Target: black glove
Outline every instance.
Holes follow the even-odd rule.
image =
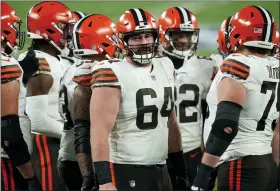
[[[214,168],[209,166],[202,163],[201,163],[198,170],[197,174],[195,178],[192,186],[192,190],[197,191],[207,190],[208,188],[208,183],[210,179],[211,174],[214,169]]]
[[[172,186],[174,190],[190,190],[190,186],[189,181],[187,175],[187,169],[186,164],[184,158],[183,151],[179,151],[179,152],[172,153],[168,153],[168,160],[174,171],[174,175],[176,176],[176,180],[172,180]]]
[[[28,185],[28,187],[29,191],[41,191],[43,190],[39,181],[36,175],[35,176],[29,179],[27,179]]]
[[[39,68],[38,58],[37,60],[36,55],[36,54],[34,50],[30,49],[27,53],[23,60],[19,61],[19,63],[24,72],[23,77],[23,83],[25,87],[28,81],[34,74]]]
[[[188,179],[186,175],[186,177],[181,177],[177,176],[176,178],[176,182],[174,183],[173,184],[173,190],[182,190],[187,191],[191,190],[190,184]]]
[[[81,189],[81,191],[98,191],[98,187],[97,183],[96,178],[88,177],[84,177],[83,179],[83,183]]]

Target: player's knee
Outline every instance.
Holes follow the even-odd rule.
[[[30,156],[26,142],[24,140],[23,135],[21,131],[19,121],[19,117],[16,115],[9,115],[1,117],[1,129],[2,133],[1,134],[1,145],[2,147],[7,153],[10,158],[16,166],[20,166],[30,161]]]
[[[90,154],[91,151],[90,146],[90,122],[87,120],[76,120],[74,121],[75,139],[75,147],[76,153],[83,153]]]
[[[226,150],[232,141],[234,139],[238,132],[238,124],[240,113],[242,108],[240,105],[230,102],[222,102],[218,105],[217,112],[215,122],[213,123],[211,132],[210,133],[208,139],[206,143],[206,149],[205,151],[210,154],[217,156],[221,156]]]

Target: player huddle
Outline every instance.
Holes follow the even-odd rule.
[[[1,2],[1,144],[2,148],[1,163],[1,172],[2,190],[29,190],[33,191],[88,190],[191,190],[196,191],[213,190],[217,180],[217,190],[276,190],[279,186],[278,170],[279,166],[279,35],[274,18],[265,8],[257,6],[246,6],[232,16],[225,19],[218,32],[218,53],[209,57],[195,56],[200,30],[195,15],[188,9],[181,7],[173,7],[164,11],[158,20],[142,8],[133,8],[125,11],[115,23],[105,15],[97,14],[87,14],[71,10],[61,2],[53,1],[42,1],[31,8],[26,16],[28,38],[32,39],[31,47],[16,60],[12,55],[19,49],[23,49],[26,33],[20,30],[21,21],[16,12],[7,2]]]

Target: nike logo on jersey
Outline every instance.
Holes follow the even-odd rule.
[[[190,154],[191,159],[192,158],[195,158],[199,153],[200,152],[197,152],[193,154]]]

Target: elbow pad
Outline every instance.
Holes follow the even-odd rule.
[[[205,152],[206,152],[212,155],[220,157],[226,150],[230,144],[237,134],[238,132],[238,125],[240,114],[242,108],[243,107],[238,104],[231,102],[225,101],[223,101],[218,104],[216,116],[214,123],[213,122],[212,128],[207,141],[206,143],[206,147]]]
[[[26,164],[29,160],[30,162],[30,156],[26,142],[24,140],[22,132],[20,128],[19,117],[16,115],[9,115],[1,117],[1,144],[2,148],[6,151],[11,160],[16,166],[20,166]]]
[[[74,121],[75,139],[75,147],[76,153],[82,153],[89,154],[91,153],[90,142],[90,122],[87,120],[76,120]]]

